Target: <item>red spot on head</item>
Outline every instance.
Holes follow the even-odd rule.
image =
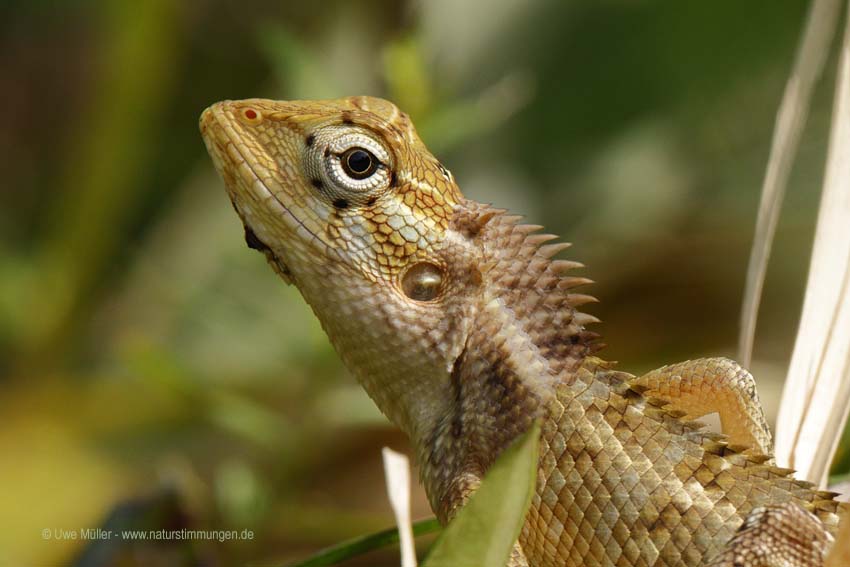
[[[257,117],[257,113],[254,109],[249,108],[244,111],[244,115],[247,119],[251,120],[255,120]]]

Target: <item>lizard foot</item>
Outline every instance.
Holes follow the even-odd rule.
[[[728,543],[725,549],[706,567],[823,567],[826,553],[834,540],[818,518],[793,502],[781,504],[754,508],[750,513],[738,531]]]

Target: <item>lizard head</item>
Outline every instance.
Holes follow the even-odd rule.
[[[481,283],[473,245],[465,239],[457,238],[450,225],[456,206],[464,200],[451,174],[423,145],[406,114],[387,101],[368,97],[355,97],[331,101],[274,101],[257,99],[220,102],[203,111],[200,128],[215,165],[226,184],[231,201],[244,223],[248,245],[263,252],[273,267],[287,282],[295,284],[317,315],[342,358],[352,368],[385,413],[402,426],[415,420],[397,400],[430,387],[424,378],[417,384],[394,378],[403,373],[447,375],[463,344],[472,288]]]
[[[433,244],[444,237],[454,207],[462,198],[450,173],[431,155],[419,139],[408,117],[388,101],[367,97],[354,97],[331,101],[299,101],[281,102],[266,100],[225,101],[211,106],[202,114],[201,129],[212,158],[227,187],[234,206],[245,225],[248,244],[265,252],[288,281],[296,280],[302,264],[312,264],[321,257],[343,264],[374,281],[391,281],[403,290],[407,280],[409,295],[423,298],[437,291],[434,271],[420,268],[415,272],[432,272],[432,278],[421,277],[419,286],[413,285],[414,278],[403,276],[412,266],[428,257]]]
[[[519,224],[519,218],[463,198],[451,174],[423,145],[407,116],[387,101],[363,96],[330,101],[274,101],[257,99],[220,102],[203,111],[201,133],[244,226],[248,245],[263,252],[273,267],[287,282],[294,283],[313,309],[342,359],[387,416],[405,430],[417,444],[458,416],[461,392],[475,379],[487,380],[493,396],[484,404],[512,416],[507,392],[545,392],[593,350],[594,335],[583,330],[585,324],[596,320],[574,309],[593,298],[568,291],[590,281],[561,274],[578,264],[549,258],[567,245],[544,243],[555,236],[533,233],[541,227]]]

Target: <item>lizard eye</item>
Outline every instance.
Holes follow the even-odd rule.
[[[340,161],[344,172],[350,177],[357,180],[365,179],[373,174],[378,168],[378,159],[366,149],[355,147],[345,151],[340,158]]]
[[[305,145],[304,164],[307,175],[314,187],[331,203],[344,202],[352,206],[364,205],[389,189],[393,162],[392,156],[383,143],[370,131],[351,125],[329,125],[310,133],[309,143]]]

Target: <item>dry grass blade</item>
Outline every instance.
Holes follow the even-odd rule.
[[[417,563],[410,516],[410,480],[409,463],[407,457],[388,448],[384,447],[382,451],[388,494],[398,528],[401,551],[401,567],[416,567]]]
[[[839,61],[826,172],[802,316],[780,408],[776,445],[777,462],[797,469],[802,477],[824,485],[830,464],[850,409],[850,18],[848,18]]]
[[[749,262],[741,315],[738,360],[745,367],[750,366],[757,317],[767,265],[788,178],[797,149],[800,136],[807,117],[812,92],[824,65],[839,17],[841,2],[837,0],[813,0],[791,75],[788,80],[777,116],[770,155],[763,184],[755,234]]]

